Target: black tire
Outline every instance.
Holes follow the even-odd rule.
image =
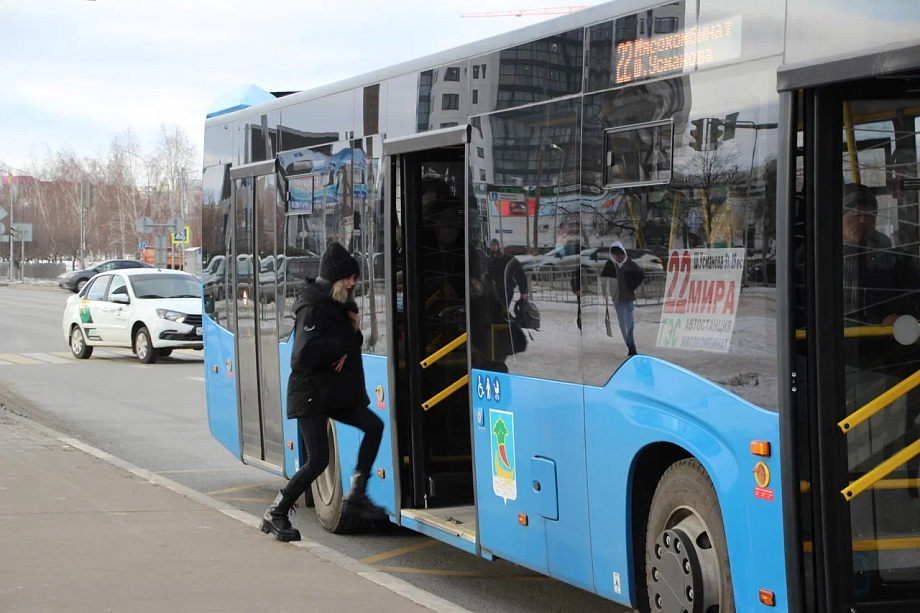
[[[71,327],[70,340],[70,345],[72,353],[76,359],[88,359],[93,354],[93,348],[86,343],[86,340],[80,327],[76,325]]]
[[[640,604],[640,610],[667,613],[686,611],[701,611],[707,613],[734,613],[735,609],[728,553],[721,510],[713,484],[707,472],[696,459],[688,458],[672,464],[662,476],[653,495],[647,523],[645,549],[645,576],[648,600]]]
[[[174,349],[168,348],[164,348],[166,349],[159,349],[157,350],[158,356],[163,358],[168,357],[172,354],[173,350]]]
[[[315,505],[315,511],[322,527],[329,532],[336,534],[345,534],[357,532],[367,529],[371,524],[359,517],[343,513],[344,501],[344,493],[338,453],[336,428],[334,420],[329,419],[327,429],[329,440],[330,461],[326,470],[312,484],[312,498]]]
[[[153,346],[150,337],[150,333],[146,327],[142,327],[136,332],[133,344],[135,353],[142,364],[151,364],[155,363],[158,357],[158,352]]]

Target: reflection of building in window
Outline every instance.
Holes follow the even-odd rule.
[[[671,177],[673,137],[672,122],[633,128],[620,129],[608,131],[606,135],[605,169],[604,186],[636,185],[658,183],[667,183]]]
[[[459,125],[457,122],[446,122],[441,124],[438,126],[442,129],[448,128],[455,127]]]
[[[459,110],[460,100],[459,94],[448,94],[446,93],[442,95],[442,105],[441,110]]]
[[[429,123],[429,118],[431,110],[430,99],[431,101],[431,91],[433,83],[433,71],[429,70],[420,73],[419,78],[419,89],[417,111],[417,128],[419,132],[427,131]]]
[[[576,93],[581,90],[583,43],[582,30],[575,30],[501,51],[499,55],[498,109],[504,109]],[[483,65],[483,76],[485,76],[485,65]]]
[[[448,67],[445,71],[445,76],[443,80],[448,81],[460,82],[460,67]]]
[[[479,91],[475,89],[473,90],[472,91],[472,101],[471,99],[472,104],[478,104],[479,100]]]

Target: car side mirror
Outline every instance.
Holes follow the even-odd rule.
[[[124,305],[130,304],[130,299],[128,295],[124,294],[116,294],[110,297],[111,302],[119,304],[126,304]]]

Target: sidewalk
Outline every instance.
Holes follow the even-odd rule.
[[[280,543],[225,511],[218,511],[86,453],[27,421],[0,410],[0,612],[157,612],[356,611],[430,613],[428,609],[340,565],[313,553],[321,547],[306,542],[298,545]]]

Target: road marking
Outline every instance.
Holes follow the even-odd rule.
[[[187,379],[194,381],[204,382],[206,380],[204,377],[194,376],[188,376]]]
[[[14,364],[23,365],[30,365],[41,364],[44,362],[20,355],[14,354],[0,354],[0,360],[10,362]]]
[[[241,470],[238,468],[203,468],[201,469],[180,469],[172,470],[154,471],[158,474],[179,474],[188,473],[211,472],[228,472]]]
[[[214,496],[232,493],[243,490],[275,484],[278,484],[280,480],[276,479],[277,480],[259,482],[225,489],[207,492],[205,494],[209,496]]]
[[[440,544],[440,541],[426,538],[424,541],[378,554],[370,556],[360,561],[367,564],[372,564],[417,551]]]
[[[20,355],[51,364],[69,364],[73,362],[73,360],[69,360],[58,357],[48,353],[24,353]]]
[[[237,497],[222,497],[221,500],[228,501],[252,502],[267,503],[271,503],[275,500],[272,498],[259,498]]]
[[[452,576],[474,578],[480,578],[508,580],[547,581],[552,581],[551,577],[536,575],[531,576],[527,575],[500,575],[470,571],[427,569],[409,567],[389,566],[383,566],[375,565],[374,569],[386,572],[432,575],[437,576]]]
[[[11,365],[11,363],[0,360],[0,366],[6,366]]]

